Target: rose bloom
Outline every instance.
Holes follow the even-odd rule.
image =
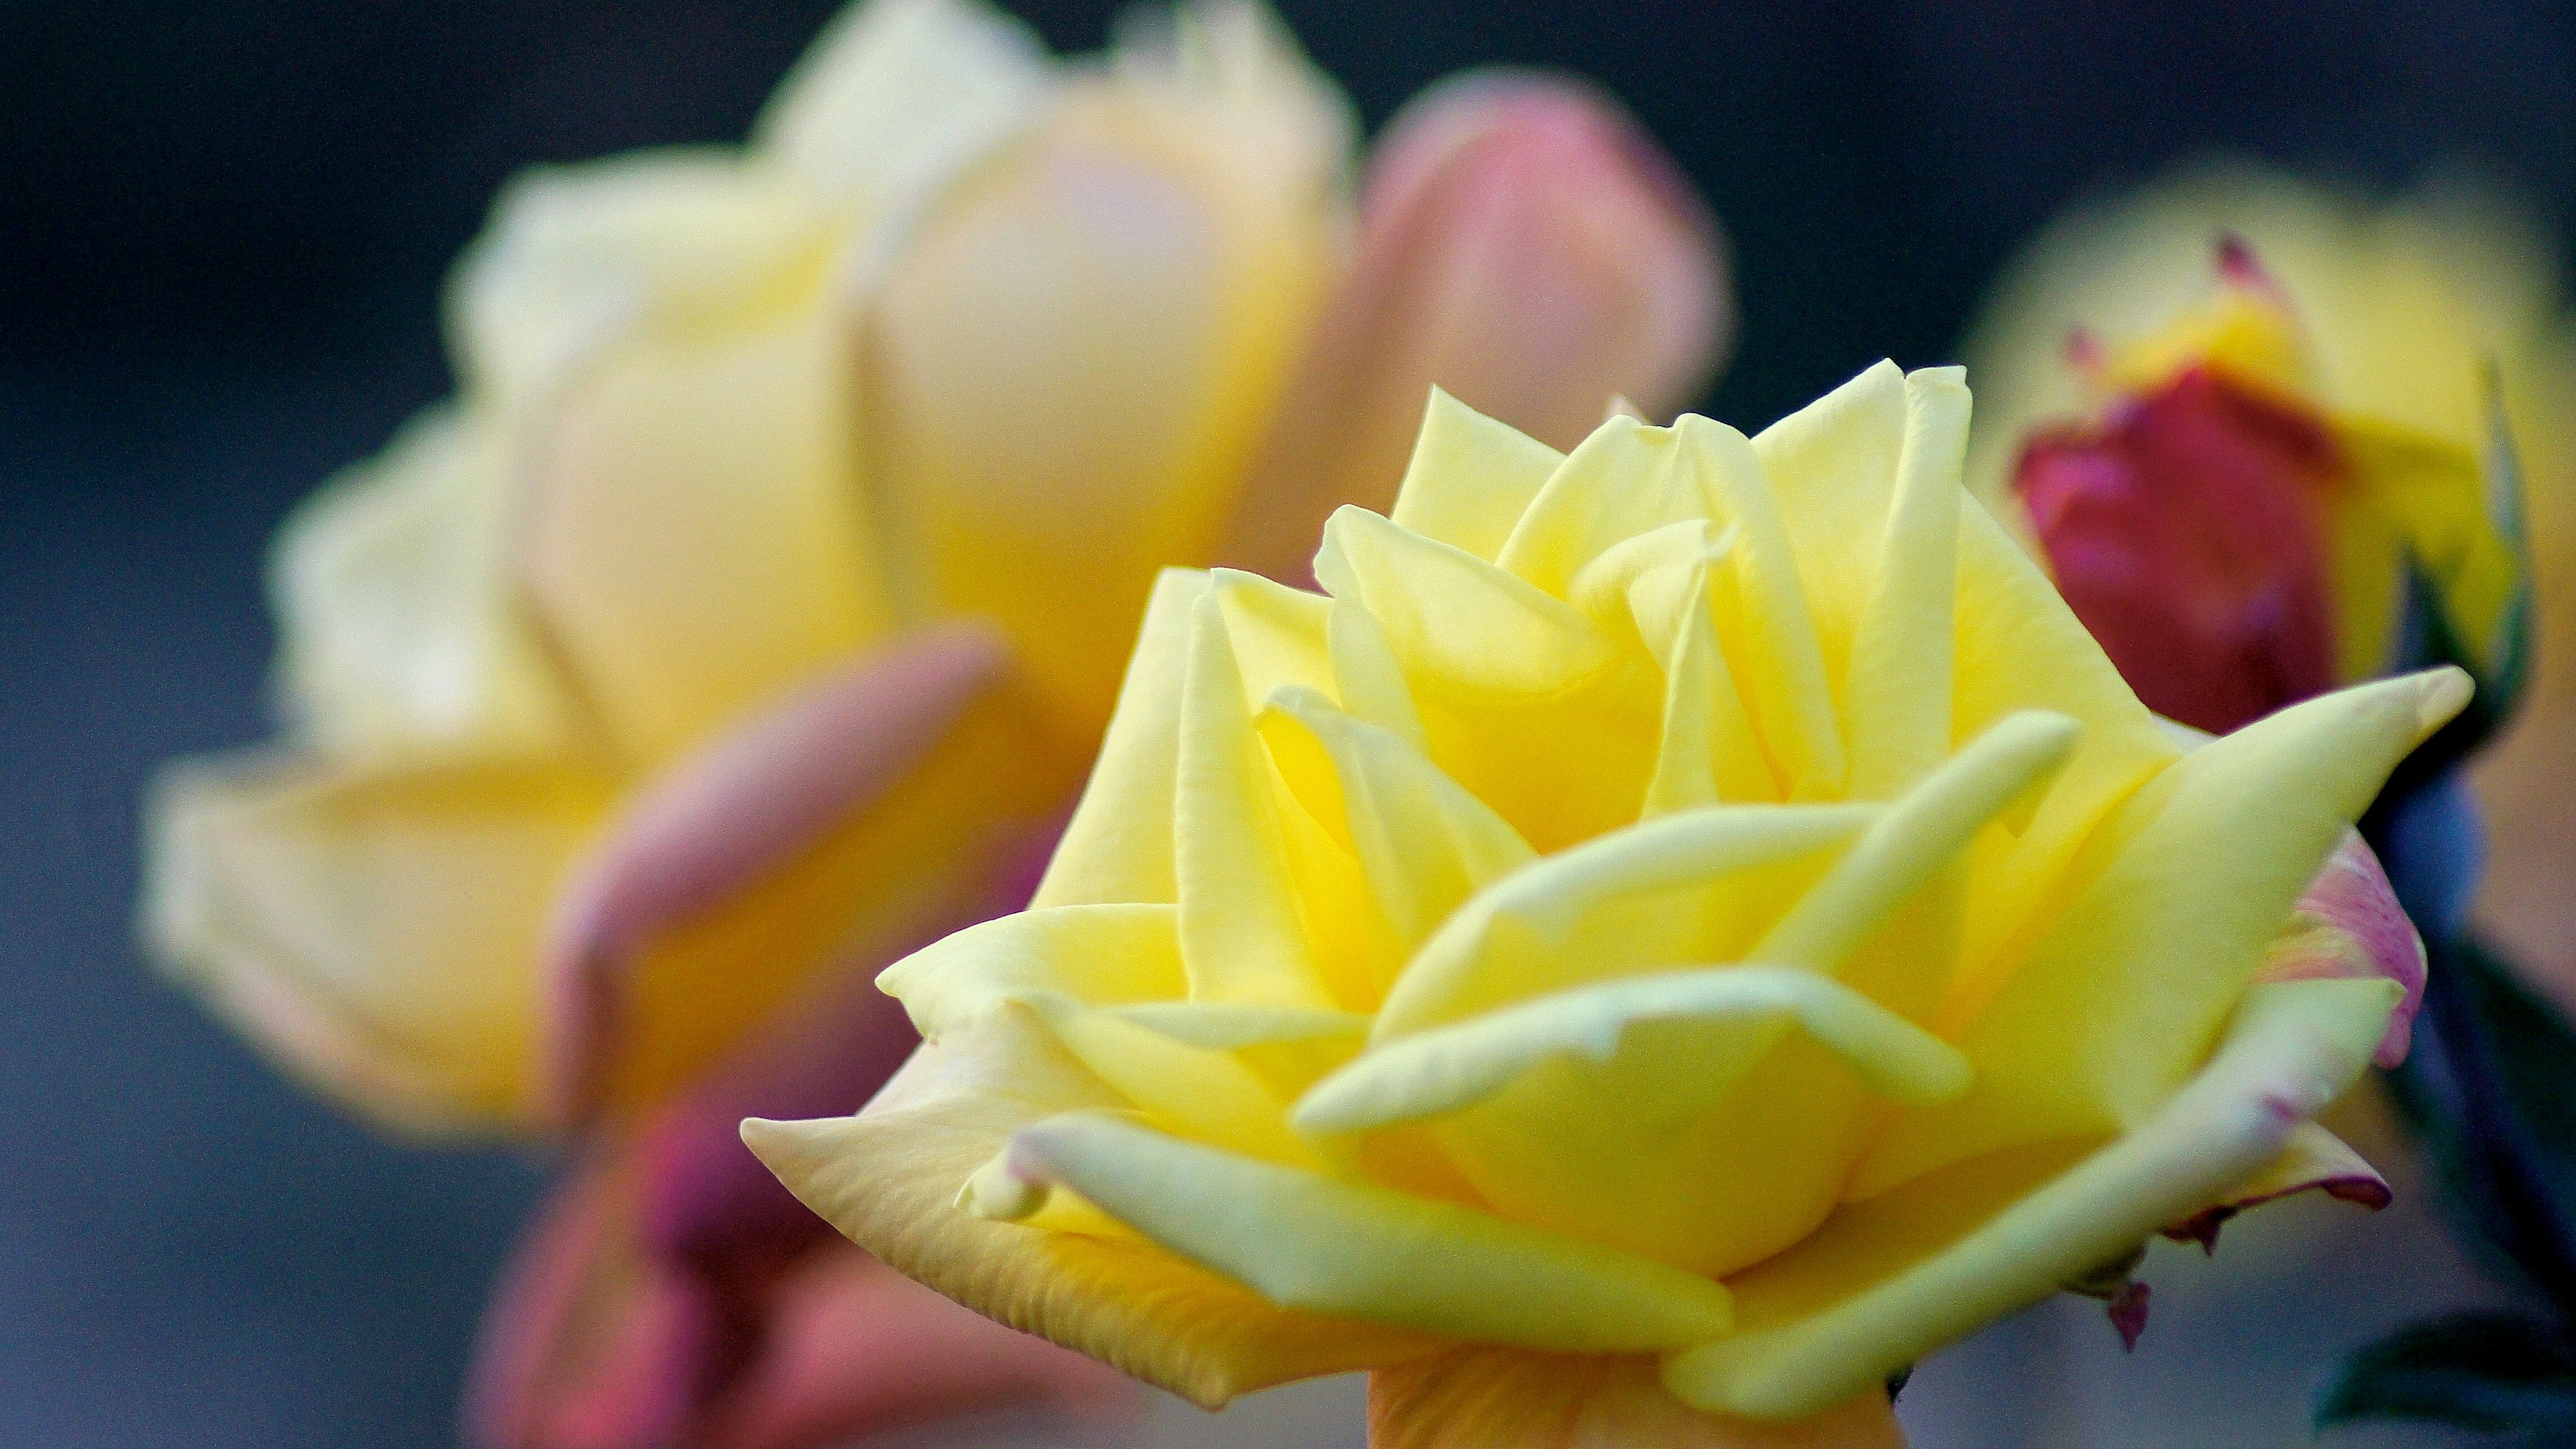
[[[789,1199],[738,1143],[743,1114],[843,1111],[866,1099],[914,1039],[868,978],[917,945],[1024,902],[1092,757],[1157,568],[1218,560],[1289,574],[1334,503],[1393,496],[1423,393],[1435,381],[1559,440],[1580,438],[1617,394],[1668,410],[1707,379],[1728,331],[1722,255],[1710,220],[1617,110],[1578,85],[1523,76],[1474,76],[1433,91],[1393,122],[1355,199],[1348,107],[1262,9],[1224,1],[1144,14],[1110,55],[1058,63],[1018,24],[963,0],[876,0],[841,17],[788,79],[745,146],[662,151],[533,172],[512,185],[452,283],[450,322],[460,391],[297,512],[271,562],[287,735],[267,748],[174,766],[151,801],[145,936],[176,976],[287,1068],[384,1124],[428,1133],[585,1133],[573,1178],[532,1227],[486,1336],[471,1414],[479,1438],[527,1444],[808,1443],[977,1397],[1035,1394],[1093,1404],[1114,1381],[1083,1361],[997,1330],[865,1260]]]
[[[1982,398],[1970,482],[1998,512],[2026,520],[2060,587],[2153,708],[2219,729],[2324,688],[2379,673],[2437,623],[2473,668],[2507,672],[2487,704],[2512,715],[2471,772],[2492,845],[2476,918],[2484,932],[2576,1011],[2576,901],[2563,887],[2576,862],[2576,508],[2576,336],[2558,278],[2557,244],[2494,189],[2458,179],[2378,202],[2256,168],[2198,168],[2060,217],[2004,272],[1966,349]],[[2526,638],[2507,638],[2523,587],[2540,614]],[[2412,622],[2401,587],[2410,568],[2430,586]]]
[[[2424,969],[2420,945],[2350,827],[2395,763],[2466,703],[2468,679],[2448,668],[2325,695],[2216,740],[2151,715],[2032,562],[1960,487],[1970,401],[1959,373],[1879,367],[1753,439],[1698,416],[1665,429],[1615,417],[1566,455],[1439,397],[1391,514],[1338,510],[1313,565],[1321,595],[1229,571],[1162,576],[1094,777],[1029,910],[958,932],[881,976],[929,1042],[857,1116],[744,1123],[744,1138],[800,1197],[889,1264],[964,1303],[1204,1403],[1299,1376],[1369,1368],[1378,1446],[1891,1444],[1899,1438],[1883,1384],[1921,1354],[2066,1284],[2119,1280],[2158,1231],[2206,1239],[2228,1212],[2308,1186],[2384,1202],[2371,1169],[2311,1119],[2372,1062],[2399,1056]]]

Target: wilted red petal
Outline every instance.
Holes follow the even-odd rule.
[[[2342,843],[2301,896],[2289,926],[2266,953],[2256,976],[2265,981],[2380,976],[2400,984],[2403,994],[2373,1061],[2385,1069],[2404,1061],[2427,979],[2424,946],[2375,855],[2357,832],[2348,830]]]
[[[825,677],[723,734],[662,774],[580,867],[558,914],[549,954],[545,1092],[552,1120],[569,1126],[593,1112],[617,1032],[626,972],[657,934],[721,904],[808,848],[898,782],[1007,666],[1006,646],[989,628],[945,624],[921,630],[839,673]]]
[[[2323,503],[2346,478],[2347,465],[2322,420],[2284,401],[2259,394],[2205,367],[2195,366],[2148,395],[2120,402],[2100,422],[2036,436],[2023,450],[2014,481],[2062,593],[2144,702],[2165,716],[2220,734],[2335,685],[2335,643],[2324,549]]]
[[[1611,102],[1583,85],[1529,75],[1487,74],[1455,80],[1425,94],[1391,123],[1371,162],[1353,265],[1321,321],[1247,484],[1219,558],[1278,577],[1300,577],[1325,516],[1345,501],[1381,509],[1391,503],[1432,385],[1547,442],[1568,447],[1599,423],[1612,396],[1625,395],[1658,417],[1691,398],[1724,353],[1733,322],[1723,246],[1713,220],[1676,170]]]

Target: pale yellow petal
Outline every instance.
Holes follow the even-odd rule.
[[[1777,917],[1782,899],[1794,898],[1876,814],[1865,806],[1748,806],[1710,808],[1671,814],[1533,862],[1468,902],[1424,945],[1384,1003],[1375,1035],[1380,1040],[1475,1016],[1550,991],[1691,962],[1739,959],[1755,934]]]
[[[1879,565],[1889,506],[1908,437],[1908,389],[1903,371],[1884,360],[1817,401],[1765,428],[1752,442],[1791,547],[1828,679],[1838,694],[1846,676],[1853,640]]]
[[[1435,387],[1391,518],[1399,527],[1490,561],[1497,559],[1518,520],[1565,456],[1504,423],[1490,419]]]
[[[643,330],[723,327],[729,319],[774,312],[811,296],[843,229],[792,176],[743,163],[737,154],[714,147],[638,152],[580,165],[531,168],[512,180],[496,202],[488,227],[461,258],[450,280],[447,302],[450,348],[473,405],[495,409],[503,426],[559,397],[600,356]]]
[[[881,988],[901,1000],[926,1038],[941,1040],[1007,1011],[1024,1011],[1047,1027],[1063,1047],[1132,1105],[1172,1130],[1272,1160],[1311,1163],[1314,1154],[1287,1129],[1284,1102],[1252,1068],[1230,1054],[1238,1046],[1281,1038],[1304,1039],[1356,1030],[1339,1013],[1309,1009],[1236,1016],[1232,1033],[1213,1031],[1209,1020],[1133,1008],[1178,1005],[1186,989],[1176,909],[1159,905],[1094,905],[1034,910],[969,927],[900,962],[878,978]]]
[[[754,129],[755,143],[818,188],[848,204],[902,216],[947,178],[1030,122],[1053,80],[1041,42],[1013,18],[976,0],[865,0],[850,6],[817,38],[768,103]]]
[[[1259,576],[1228,569],[1216,569],[1210,575],[1229,644],[1242,678],[1244,709],[1257,712],[1276,689],[1293,686],[1333,694],[1337,688],[1336,671],[1327,633],[1335,601],[1316,593],[1290,588]]]
[[[1907,377],[1904,443],[1878,549],[1875,576],[1858,619],[1844,697],[1852,754],[1849,794],[1856,799],[1884,799],[1933,771],[1948,753],[1952,737],[1958,512],[1968,504],[1957,481],[1969,429],[1969,396],[1957,368],[1918,372]]]
[[[1683,1404],[1661,1386],[1653,1360],[1642,1357],[1570,1357],[1472,1346],[1373,1373],[1370,1383],[1369,1442],[1373,1449],[1718,1449],[1903,1449],[1904,1435],[1883,1391],[1869,1391],[1824,1414],[1786,1424],[1704,1414]]]
[[[1173,568],[1158,578],[1121,685],[1119,706],[1081,800],[1031,904],[1036,907],[1125,902],[1175,903],[1172,822],[1183,683],[1197,603],[1209,591],[1208,575]]]
[[[580,847],[604,822],[612,795],[608,782],[564,766],[491,764],[363,770],[256,757],[183,764],[161,777],[149,805],[143,933],[155,956],[288,1070],[384,1122],[410,1130],[488,1130],[532,1125],[539,962],[548,903]]]
[[[1218,56],[1084,72],[1066,80],[1033,132],[966,176],[900,252],[861,331],[869,487],[921,550],[923,607],[986,615],[1015,637],[1053,709],[1088,730],[1107,719],[1113,677],[1159,567],[1208,557],[1327,279],[1342,206],[1337,156],[1305,136],[1305,103],[1330,89],[1308,70],[1296,84],[1238,84],[1237,66]]]
[[[892,617],[854,472],[848,341],[842,322],[817,304],[818,273],[773,310],[729,314],[718,324],[640,332],[594,363],[528,422],[518,456],[523,566],[542,626],[620,754],[638,765],[670,757],[760,701],[873,640]]]
[[[1236,1283],[1143,1243],[1042,1230],[975,1217],[956,1205],[961,1187],[1025,1126],[1063,1110],[1121,1110],[1123,1100],[1074,1061],[1035,1023],[1006,1013],[921,1051],[857,1117],[793,1123],[750,1121],[743,1126],[746,1143],[808,1206],[886,1263],[990,1317],[1073,1348],[1212,1409],[1238,1394],[1300,1378],[1392,1363],[1436,1350],[1437,1341],[1344,1319],[1277,1308]]]
[[[522,755],[564,751],[576,742],[570,703],[529,626],[508,547],[511,496],[496,430],[486,418],[436,411],[415,421],[378,458],[352,469],[298,509],[271,552],[268,581],[279,628],[278,681],[297,724],[335,756],[379,756],[418,750]]]
[[[1680,442],[1672,430],[1643,426],[1628,417],[1612,416],[1570,453],[1522,514],[1496,560],[1498,566],[1560,598],[1571,597],[1573,580],[1589,562],[1620,543],[1668,524],[1706,516],[1695,469],[1683,459]]]
[[[1325,1008],[1334,1004],[1323,991],[1292,879],[1280,814],[1286,805],[1245,708],[1242,684],[1219,602],[1211,595],[1196,607],[1182,697],[1173,829],[1181,946],[1192,999]]]
[[[2184,1088],[2119,1140],[2067,1166],[2065,1146],[2044,1144],[1995,1161],[1964,1163],[1876,1201],[1846,1206],[1797,1249],[1734,1279],[1742,1326],[1737,1334],[1667,1358],[1663,1379],[1676,1394],[1703,1409],[1787,1420],[1826,1409],[1973,1328],[2040,1298],[2226,1192],[2281,1154],[2298,1125],[2347,1089],[2363,1073],[2399,991],[2393,982],[2339,980],[2271,984],[2249,993],[2217,1053]]]
[[[1734,676],[1749,686],[1748,702],[1764,742],[1790,780],[1791,799],[1834,799],[1842,794],[1848,760],[1829,679],[1834,667],[1824,651],[1782,505],[1765,476],[1766,466],[1742,433],[1692,414],[1675,425],[1696,464],[1708,504],[1735,534],[1728,556],[1734,599],[1718,599],[1720,632]]]
[[[1068,1113],[1023,1129],[1011,1142],[1010,1168],[1025,1179],[1062,1185],[1168,1250],[1245,1284],[1271,1303],[1445,1337],[1571,1352],[1636,1352],[1723,1335],[1732,1323],[1724,1287],[1649,1259],[1515,1225],[1466,1207],[1272,1165],[1194,1145],[1106,1115]]]
[[[2184,1080],[2218,1033],[2290,908],[2398,761],[2464,704],[2469,686],[2460,671],[2440,669],[2306,701],[2195,751],[2155,780],[2100,829],[2096,873],[1961,1040],[1978,1067],[1979,1085],[1965,1100],[1898,1123],[1861,1171],[1851,1191],[1867,1197],[1937,1166],[2024,1142],[2107,1134],[2144,1121]]]
[[[1618,1063],[1641,1027],[1703,1027],[1684,1036],[1663,1030],[1657,1055],[1672,1058],[1641,1084],[1645,1092],[1620,1097],[1629,1110],[1661,1118],[1721,1095],[1748,1064],[1744,1047],[1774,1024],[1793,1024],[1826,1046],[1874,1090],[1902,1101],[1945,1101],[1966,1090],[1972,1073],[1966,1057],[1952,1047],[1829,977],[1794,968],[1745,965],[1660,973],[1551,994],[1460,1023],[1379,1043],[1357,1061],[1321,1082],[1297,1103],[1293,1121],[1304,1132],[1352,1132],[1459,1111],[1493,1097],[1543,1066]]]
[[[1331,759],[1348,833],[1374,901],[1385,915],[1402,950],[1409,953],[1471,895],[1533,858],[1533,853],[1506,821],[1444,774],[1403,737],[1339,711],[1311,691],[1284,690],[1274,697],[1273,706],[1308,731]]]
[[[1545,698],[1572,688],[1616,663],[1610,642],[1574,607],[1471,553],[1411,532],[1361,508],[1345,507],[1332,515],[1317,562],[1317,579],[1334,597],[1364,605],[1376,618],[1398,657],[1417,673],[1416,690],[1428,683],[1450,692]]]

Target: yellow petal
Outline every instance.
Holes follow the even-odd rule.
[[[417,750],[533,754],[570,749],[576,742],[569,700],[531,633],[512,578],[508,534],[511,493],[494,428],[479,419],[434,411],[411,424],[379,458],[352,469],[296,511],[273,551],[268,575],[280,632],[278,678],[299,723],[334,755],[377,757]]]
[[[1574,577],[1595,558],[1623,542],[1668,524],[1706,516],[1697,478],[1673,430],[1642,426],[1630,418],[1614,416],[1595,429],[1562,463],[1525,509],[1496,560],[1497,565],[1560,599],[1571,596]]]
[[[1434,388],[1391,517],[1399,527],[1490,561],[1497,559],[1519,517],[1563,460],[1564,455]]]
[[[524,568],[543,621],[573,678],[624,757],[640,765],[670,757],[740,713],[873,639],[890,620],[884,582],[854,479],[847,342],[840,320],[818,305],[819,273],[809,273],[783,311],[730,313],[719,326],[635,335],[587,368],[555,404],[532,418],[521,458]]]
[[[1873,1202],[1846,1206],[1797,1249],[1733,1279],[1743,1325],[1736,1335],[1667,1358],[1662,1379],[1682,1399],[1707,1410],[1787,1420],[1826,1409],[1985,1322],[2038,1299],[2224,1193],[2281,1154],[2298,1125],[2347,1089],[2365,1069],[2399,991],[2393,982],[2342,980],[2271,984],[2249,992],[2222,1045],[2198,1075],[2130,1133],[2059,1172],[2045,1147],[1988,1163],[1964,1163]]]
[[[841,229],[790,176],[744,163],[733,153],[706,148],[645,151],[579,165],[531,168],[504,188],[485,231],[459,261],[448,292],[450,344],[469,396],[496,408],[506,422],[557,398],[606,352],[641,331],[722,327],[728,318],[772,312],[810,295]]]
[[[1238,1157],[1101,1115],[1067,1113],[1024,1129],[1012,1139],[1011,1170],[1028,1180],[1062,1185],[1170,1251],[1247,1285],[1271,1303],[1445,1337],[1571,1352],[1634,1352],[1723,1335],[1731,1324],[1726,1289],[1711,1280],[1582,1240],[1524,1228],[1469,1208]]]
[[[1331,1006],[1318,982],[1312,948],[1292,885],[1280,811],[1284,804],[1245,709],[1242,684],[1217,599],[1209,597],[1197,605],[1182,696],[1174,832],[1180,939],[1193,999],[1313,1007]]]
[[[1006,1014],[922,1049],[860,1116],[811,1122],[745,1122],[745,1142],[807,1205],[888,1264],[986,1315],[1082,1352],[1212,1409],[1241,1393],[1300,1378],[1396,1362],[1437,1349],[1435,1341],[1344,1319],[1276,1308],[1234,1282],[1143,1243],[1039,1230],[976,1217],[956,1206],[959,1189],[1025,1125],[1066,1110],[1119,1110],[1120,1099],[1052,1043],[1042,1027]]]
[[[1727,522],[1735,538],[1728,555],[1736,598],[1720,614],[1720,628],[1733,674],[1751,690],[1747,700],[1762,736],[1790,778],[1793,800],[1833,799],[1842,793],[1847,760],[1829,678],[1831,673],[1781,500],[1765,477],[1767,467],[1748,440],[1731,428],[1693,415],[1677,422],[1713,511]]]
[[[1350,1132],[1454,1112],[1489,1099],[1543,1066],[1617,1063],[1640,1028],[1660,1026],[1658,1053],[1687,1064],[1687,1072],[1661,1072],[1624,1100],[1635,1112],[1672,1116],[1676,1102],[1704,1102],[1722,1094],[1745,1065],[1741,1039],[1772,1023],[1794,1024],[1828,1047],[1874,1090],[1908,1102],[1945,1101],[1966,1090],[1972,1073],[1966,1058],[1952,1047],[1828,977],[1793,968],[1744,965],[1661,973],[1552,994],[1458,1024],[1386,1041],[1315,1087],[1297,1104],[1294,1121],[1305,1132]],[[1685,1024],[1707,1028],[1681,1037],[1668,1028]]]
[[[848,7],[815,40],[765,108],[754,130],[755,143],[827,192],[859,206],[900,215],[918,206],[926,192],[1027,123],[1053,80],[1041,43],[1013,18],[974,0],[866,0]]]
[[[1877,578],[1888,510],[1908,439],[1908,390],[1904,372],[1883,360],[1821,399],[1764,429],[1751,443],[1777,504],[1829,679],[1839,692],[1851,655],[1852,642],[1873,580]],[[1964,412],[1964,395],[1953,404]]]
[[[1100,904],[1038,908],[971,926],[908,956],[879,974],[878,988],[901,1001],[924,1036],[935,1040],[965,1029],[1005,1005],[1036,994],[1060,995],[1098,1006],[1180,999],[1186,994],[1174,908],[1163,904]]]
[[[1834,1410],[1789,1425],[1709,1415],[1685,1406],[1661,1386],[1652,1360],[1641,1357],[1568,1357],[1499,1349],[1464,1348],[1371,1374],[1369,1443],[1376,1449],[1741,1449],[1903,1449],[1904,1435],[1883,1391],[1867,1391]]]
[[[2200,1211],[2160,1229],[2169,1238],[2198,1242],[2214,1253],[2222,1225],[2241,1212],[2304,1191],[2322,1191],[2334,1198],[2377,1210],[2388,1205],[2393,1196],[2389,1185],[2359,1153],[2325,1128],[2308,1121],[2295,1128],[2284,1151],[2269,1164]]]
[[[1752,957],[1828,970],[1837,967],[1903,903],[1954,862],[1979,830],[2046,782],[2061,767],[2077,742],[2081,726],[2066,716],[2028,710],[1997,723],[1879,815],[1811,891],[1800,897],[1751,951]],[[1917,970],[1927,976],[1946,974],[1943,962],[1916,962]]]
[[[2192,752],[2144,790],[2101,830],[2101,868],[1961,1041],[1979,1069],[1978,1087],[1965,1099],[1895,1126],[1852,1186],[1854,1196],[1869,1196],[1930,1168],[2017,1143],[2108,1133],[2146,1120],[2202,1059],[2294,903],[2398,761],[2466,702],[2467,678],[2454,668],[2408,676],[2309,700]]]
[[[249,758],[183,764],[161,777],[150,800],[143,930],[150,948],[178,976],[290,1071],[388,1124],[414,1131],[532,1126],[539,955],[549,900],[576,853],[605,819],[612,793],[607,782],[565,766],[493,764],[352,771],[299,761]]]
[[[1336,598],[1364,605],[1377,620],[1398,656],[1444,690],[1541,697],[1563,692],[1611,666],[1616,660],[1608,642],[1574,607],[1475,555],[1405,530],[1366,510],[1346,506],[1331,517],[1316,564],[1318,581]]]
[[[1686,962],[1739,958],[1754,933],[1776,917],[1783,891],[1804,888],[1835,850],[1861,831],[1875,815],[1865,806],[1718,807],[1669,815],[1535,861],[1468,902],[1418,953],[1380,1010],[1377,1040],[1465,1019],[1547,992]],[[1718,898],[1712,890],[1742,891],[1746,899]]]
[[[1117,1008],[1147,1003],[1174,1005],[1185,989],[1177,911],[1161,905],[1097,905],[1035,910],[974,925],[902,961],[879,977],[881,987],[902,1001],[926,1037],[944,1039],[1008,1010],[1024,1011],[1045,1025],[1068,1052],[1133,1106],[1173,1130],[1275,1160],[1310,1163],[1314,1154],[1287,1130],[1285,1107],[1259,1076],[1229,1053],[1241,1042],[1211,1031],[1206,1021],[1174,1021],[1168,1014],[1131,1015]],[[1300,1012],[1294,1030],[1309,1036],[1348,1027],[1336,1012]]]
[[[1906,416],[1903,447],[1879,545],[1876,572],[1857,625],[1843,705],[1851,730],[1851,796],[1861,799],[1886,798],[1935,769],[1949,752],[1952,734],[1958,512],[1967,503],[1957,481],[1968,434],[1969,396],[1957,369],[1918,371],[1905,379]]]
[[[1369,892],[1393,928],[1400,948],[1408,953],[1470,896],[1533,858],[1533,852],[1502,818],[1450,779],[1402,737],[1341,712],[1313,692],[1290,689],[1275,695],[1272,706],[1307,730],[1331,759],[1348,834],[1367,878]]]
[[[1189,661],[1195,607],[1210,587],[1207,574],[1173,568],[1158,578],[1123,678],[1118,707],[1079,805],[1032,901],[1033,907],[1120,902],[1177,902],[1172,827],[1183,679]]]
[[[2467,447],[2354,419],[2337,427],[2337,437],[2352,459],[2358,485],[2369,492],[2373,511],[2387,517],[2406,554],[2434,585],[2445,624],[2483,672],[2498,664],[2506,616],[2524,582],[2523,562],[2489,510],[2500,504],[2519,516],[2521,499],[2493,500],[2477,454]],[[2393,641],[2386,631],[2366,639],[2378,651],[2360,678],[2385,666]],[[2350,561],[2338,560],[2337,589],[2386,587],[2371,575],[2347,580]],[[2348,668],[2356,658],[2347,651],[2344,662]]]
[[[966,176],[901,251],[862,330],[869,487],[922,549],[924,607],[989,616],[1017,640],[1045,700],[1070,724],[1094,730],[1108,717],[1112,680],[1159,566],[1207,559],[1327,278],[1340,209],[1338,97],[1249,14],[1210,11],[1195,40],[1067,79],[1030,134]]]

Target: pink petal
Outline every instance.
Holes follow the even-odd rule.
[[[2297,903],[2290,924],[2273,944],[2257,971],[2258,981],[2382,977],[2400,984],[2403,994],[2373,1061],[2385,1069],[2403,1062],[2410,1044],[2411,1024],[2421,1004],[2427,968],[2423,945],[2374,854],[2356,831],[2350,831]]]
[[[1041,1403],[1088,1418],[1132,1413],[1143,1399],[1138,1384],[1087,1358],[984,1318],[911,1281],[836,1237],[802,1263],[774,1296],[764,1349],[735,1384],[703,1437],[708,1449],[809,1449],[981,1406]]]
[[[1255,466],[1219,557],[1279,577],[1300,577],[1326,514],[1345,501],[1384,510],[1395,493],[1431,386],[1562,448],[1597,426],[1616,395],[1659,417],[1692,398],[1725,352],[1733,322],[1723,245],[1714,222],[1678,172],[1610,101],[1578,83],[1500,72],[1457,79],[1425,93],[1393,121],[1377,147],[1363,200],[1358,248],[1349,274],[1323,317]]]
[[[485,1319],[468,1376],[463,1413],[467,1440],[490,1449],[644,1449],[677,1441],[693,1421],[708,1381],[708,1367],[723,1357],[724,1324],[717,1303],[689,1275],[639,1254],[632,1239],[628,1181],[610,1164],[594,1163],[574,1173],[541,1210],[505,1269]]]
[[[569,1126],[594,1114],[617,1032],[627,971],[659,933],[714,908],[787,862],[900,781],[966,708],[1003,676],[1009,656],[999,636],[979,625],[946,625],[923,629],[837,674],[824,677],[703,746],[652,782],[577,871],[557,914],[547,966],[549,1015],[543,1080],[550,1120]]]

